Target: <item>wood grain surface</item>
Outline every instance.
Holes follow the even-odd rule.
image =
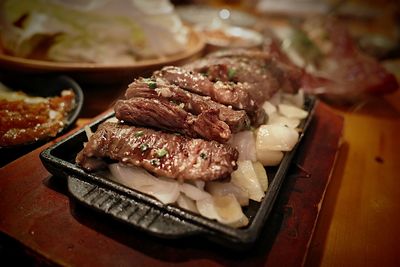
[[[325,199],[306,263],[307,266],[400,266],[400,247],[398,243],[400,239],[400,152],[400,94],[398,90],[395,94],[380,98],[373,99],[363,104],[346,109],[335,108],[334,111],[344,117],[344,127],[343,144]]]

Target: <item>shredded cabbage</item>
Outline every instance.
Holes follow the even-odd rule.
[[[67,1],[55,0],[4,0],[1,5],[0,36],[2,45],[7,52],[20,57],[34,57],[38,50],[46,50],[45,56],[47,60],[77,62],[114,63],[127,63],[134,62],[139,59],[159,57],[180,52],[185,49],[187,41],[187,31],[183,26],[172,5],[166,0],[147,1],[143,0],[89,0],[83,1],[71,0]]]

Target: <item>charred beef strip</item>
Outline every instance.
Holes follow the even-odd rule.
[[[167,82],[160,78],[155,80],[140,78],[130,84],[125,94],[126,100],[134,97],[153,98],[164,98],[181,107],[186,111],[195,115],[199,115],[209,110],[219,110],[218,116],[220,120],[225,122],[230,128],[231,132],[235,133],[249,128],[250,124],[250,121],[244,110],[234,110],[231,108],[211,100],[209,96],[201,96],[184,90],[173,84]]]
[[[194,138],[200,137],[209,140],[215,140],[222,143],[227,142],[231,136],[231,132],[228,125],[219,119],[219,110],[216,109],[208,110],[197,116],[191,114],[184,110],[181,106],[162,98],[157,99],[153,98],[134,97],[129,99],[117,101],[114,107],[116,117],[120,120],[137,125],[146,126],[162,129],[174,132],[178,132]]]
[[[236,56],[238,57],[209,57],[190,64],[187,67],[194,71],[201,73],[208,77],[208,79],[214,82],[222,81],[223,82],[231,82],[237,84],[245,84],[245,90],[249,93],[250,97],[260,105],[265,101],[271,98],[282,86],[284,75],[282,70],[276,67],[276,64],[273,64],[271,60],[267,61],[259,58],[243,57]]]
[[[265,114],[260,107],[248,92],[247,84],[227,82],[219,82],[215,84],[205,77],[202,74],[178,67],[168,66],[153,74],[155,78],[161,78],[184,89],[200,95],[210,96],[212,100],[228,106],[232,106],[234,109],[245,110],[253,123],[265,120]],[[253,116],[258,116],[261,114],[262,118]]]
[[[213,141],[207,141],[200,139],[193,139],[178,135],[165,133],[149,129],[131,126],[125,124],[109,122],[106,122],[101,124],[96,132],[92,135],[82,151],[77,156],[76,161],[80,166],[89,171],[93,171],[100,167],[99,162],[106,158],[121,162],[124,164],[142,167],[155,175],[182,180],[201,180],[208,181],[227,177],[237,168],[236,161],[238,157],[238,152],[230,146]]]
[[[234,59],[236,58],[249,61],[255,63],[256,68],[254,73],[257,73],[257,65],[263,69],[263,68],[269,72],[265,78],[276,79],[279,84],[279,89],[288,93],[296,93],[301,86],[302,78],[304,74],[304,70],[293,64],[286,55],[281,51],[276,42],[276,40],[272,40],[264,43],[263,50],[254,50],[236,49],[222,50],[208,55],[208,58],[225,58]],[[242,76],[238,72],[236,79],[240,81],[251,78],[244,71]],[[259,70],[257,74],[261,73]]]

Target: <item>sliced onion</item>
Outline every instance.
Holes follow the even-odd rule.
[[[195,201],[194,201],[183,194],[180,194],[177,200],[177,202],[178,206],[184,209],[191,211],[195,213],[199,213],[198,209],[197,209]]]
[[[272,102],[267,101],[266,100],[262,106],[267,115],[269,116],[277,111],[277,107],[274,105],[270,103]]]
[[[206,198],[211,197],[211,195],[203,190],[193,185],[186,183],[184,183],[180,185],[180,191],[185,194],[185,195],[191,199],[196,201],[199,200]]]
[[[277,125],[261,125],[257,133],[256,144],[256,149],[259,150],[287,151],[292,150],[295,145],[298,141],[299,135],[297,131],[288,127]]]
[[[218,220],[219,218],[219,216],[214,203],[212,196],[210,195],[209,197],[201,199],[197,201],[196,202],[196,206],[200,214],[205,217],[210,219],[214,219]]]
[[[243,213],[242,209],[237,200],[233,195],[229,194],[224,196],[217,196],[213,197],[215,208],[217,212],[218,216],[217,220],[222,223],[235,227],[239,227],[244,226],[248,224],[248,219]]]
[[[289,118],[281,115],[277,113],[274,113],[270,115],[268,119],[268,125],[277,125],[286,126],[290,128],[294,129],[299,126],[300,122],[300,119],[296,118]]]
[[[167,182],[163,183],[157,182],[153,185],[149,186],[144,186],[137,189],[141,191],[142,192],[153,196],[162,202],[162,203],[166,204],[175,203],[178,198],[180,193],[179,190],[179,184],[177,183]]]
[[[265,192],[268,188],[268,179],[266,171],[263,165],[259,162],[253,162],[253,167],[259,181],[261,186],[264,191]]]
[[[179,183],[175,180],[164,178],[157,178],[141,168],[126,166],[119,164],[112,164],[108,166],[114,179],[120,183],[126,186],[137,190],[146,194],[148,194],[156,198],[165,204],[174,203],[177,199],[179,195]]]
[[[243,131],[233,135],[232,139],[230,141],[230,145],[238,150],[239,154],[238,161],[245,160],[255,161],[256,159],[256,153],[255,136],[253,132],[251,131]]]
[[[295,106],[291,105],[284,104],[280,104],[278,105],[279,113],[280,113],[286,117],[291,118],[303,119],[307,117],[308,116],[308,112]]]
[[[252,161],[238,161],[238,169],[231,174],[231,182],[235,185],[248,192],[250,199],[257,201],[261,201],[264,195],[264,192],[258,178],[253,166]]]
[[[304,92],[303,90],[299,90],[297,94],[293,94],[285,93],[282,94],[282,99],[281,103],[283,104],[287,104],[297,106],[295,107],[302,108],[304,105]]]
[[[205,181],[199,180],[194,180],[193,182],[196,187],[202,190],[204,189],[205,185]]]
[[[276,106],[281,103],[282,97],[282,93],[280,90],[278,91],[268,100],[272,105]]]
[[[243,213],[241,207],[236,199],[233,195],[227,195],[225,196],[220,196],[204,198],[204,199],[196,201],[196,205],[198,210],[201,215],[210,219],[214,219],[221,223],[229,225],[233,227],[239,227],[244,226],[248,224],[248,219]]]
[[[213,196],[224,196],[230,194],[234,195],[238,201],[241,206],[247,206],[249,203],[249,199],[248,192],[230,182],[221,182],[214,181],[210,182],[207,182],[205,189],[208,192]]]
[[[142,186],[150,185],[154,184],[155,177],[153,176],[144,169],[132,166],[127,166],[117,163],[109,165],[109,169],[114,179],[127,186],[132,188],[137,189]]]
[[[275,151],[264,149],[257,149],[257,161],[258,161],[264,166],[278,166],[281,161],[284,155],[284,153],[280,151]]]

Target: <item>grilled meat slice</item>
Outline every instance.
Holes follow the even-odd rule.
[[[272,43],[270,46],[265,45],[264,51],[258,50],[232,49],[222,50],[208,55],[208,57],[204,60],[220,59],[218,60],[228,59],[232,61],[238,61],[243,65],[247,65],[248,71],[244,68],[240,68],[240,72],[236,71],[232,78],[238,81],[247,81],[250,83],[258,83],[265,86],[271,90],[270,94],[275,92],[273,90],[274,83],[278,83],[278,89],[288,93],[296,93],[301,86],[301,82],[305,71],[291,63],[287,56],[273,49]],[[267,49],[268,46],[271,49]]]
[[[194,138],[200,137],[209,140],[215,140],[222,143],[227,142],[231,136],[231,132],[228,125],[219,119],[219,110],[215,109],[205,111],[197,116],[191,114],[186,111],[180,106],[165,99],[161,98],[157,99],[151,98],[134,97],[129,99],[117,101],[114,107],[117,118],[125,122],[132,123],[136,125],[147,126],[181,133]]]
[[[154,73],[154,77],[159,77],[186,90],[202,95],[209,96],[215,101],[225,105],[231,106],[235,109],[241,110],[245,110],[250,119],[253,126],[258,126],[265,122],[266,116],[264,111],[251,96],[248,91],[249,84],[245,83],[221,82],[223,81],[216,82],[215,84],[199,73],[177,67],[168,66]]]
[[[96,132],[92,135],[82,151],[77,156],[76,161],[80,166],[89,171],[94,171],[100,166],[99,162],[103,159],[109,159],[121,162],[124,164],[142,167],[148,171],[157,175],[182,180],[201,180],[208,181],[227,177],[237,168],[236,161],[238,157],[238,152],[233,148],[228,145],[219,143],[214,141],[207,141],[200,139],[193,139],[178,135],[166,133],[149,129],[131,126],[125,124],[110,122],[106,122],[101,124]]]
[[[160,78],[152,80],[148,79],[140,78],[130,84],[124,96],[128,99],[135,97],[152,98],[164,98],[177,105],[182,107],[186,111],[195,115],[199,115],[209,110],[219,110],[218,118],[226,123],[234,134],[235,133],[249,128],[250,124],[250,121],[244,110],[234,110],[231,108],[211,100],[209,96],[201,96],[184,90],[173,84],[171,84]],[[150,83],[152,88],[148,87]]]
[[[203,74],[208,77],[208,79],[214,82],[228,82],[245,85],[244,89],[249,93],[251,99],[260,105],[267,100],[278,91],[283,83],[284,72],[273,64],[271,60],[267,61],[259,58],[243,57],[236,56],[238,57],[209,57],[192,63],[187,67],[192,70]]]

